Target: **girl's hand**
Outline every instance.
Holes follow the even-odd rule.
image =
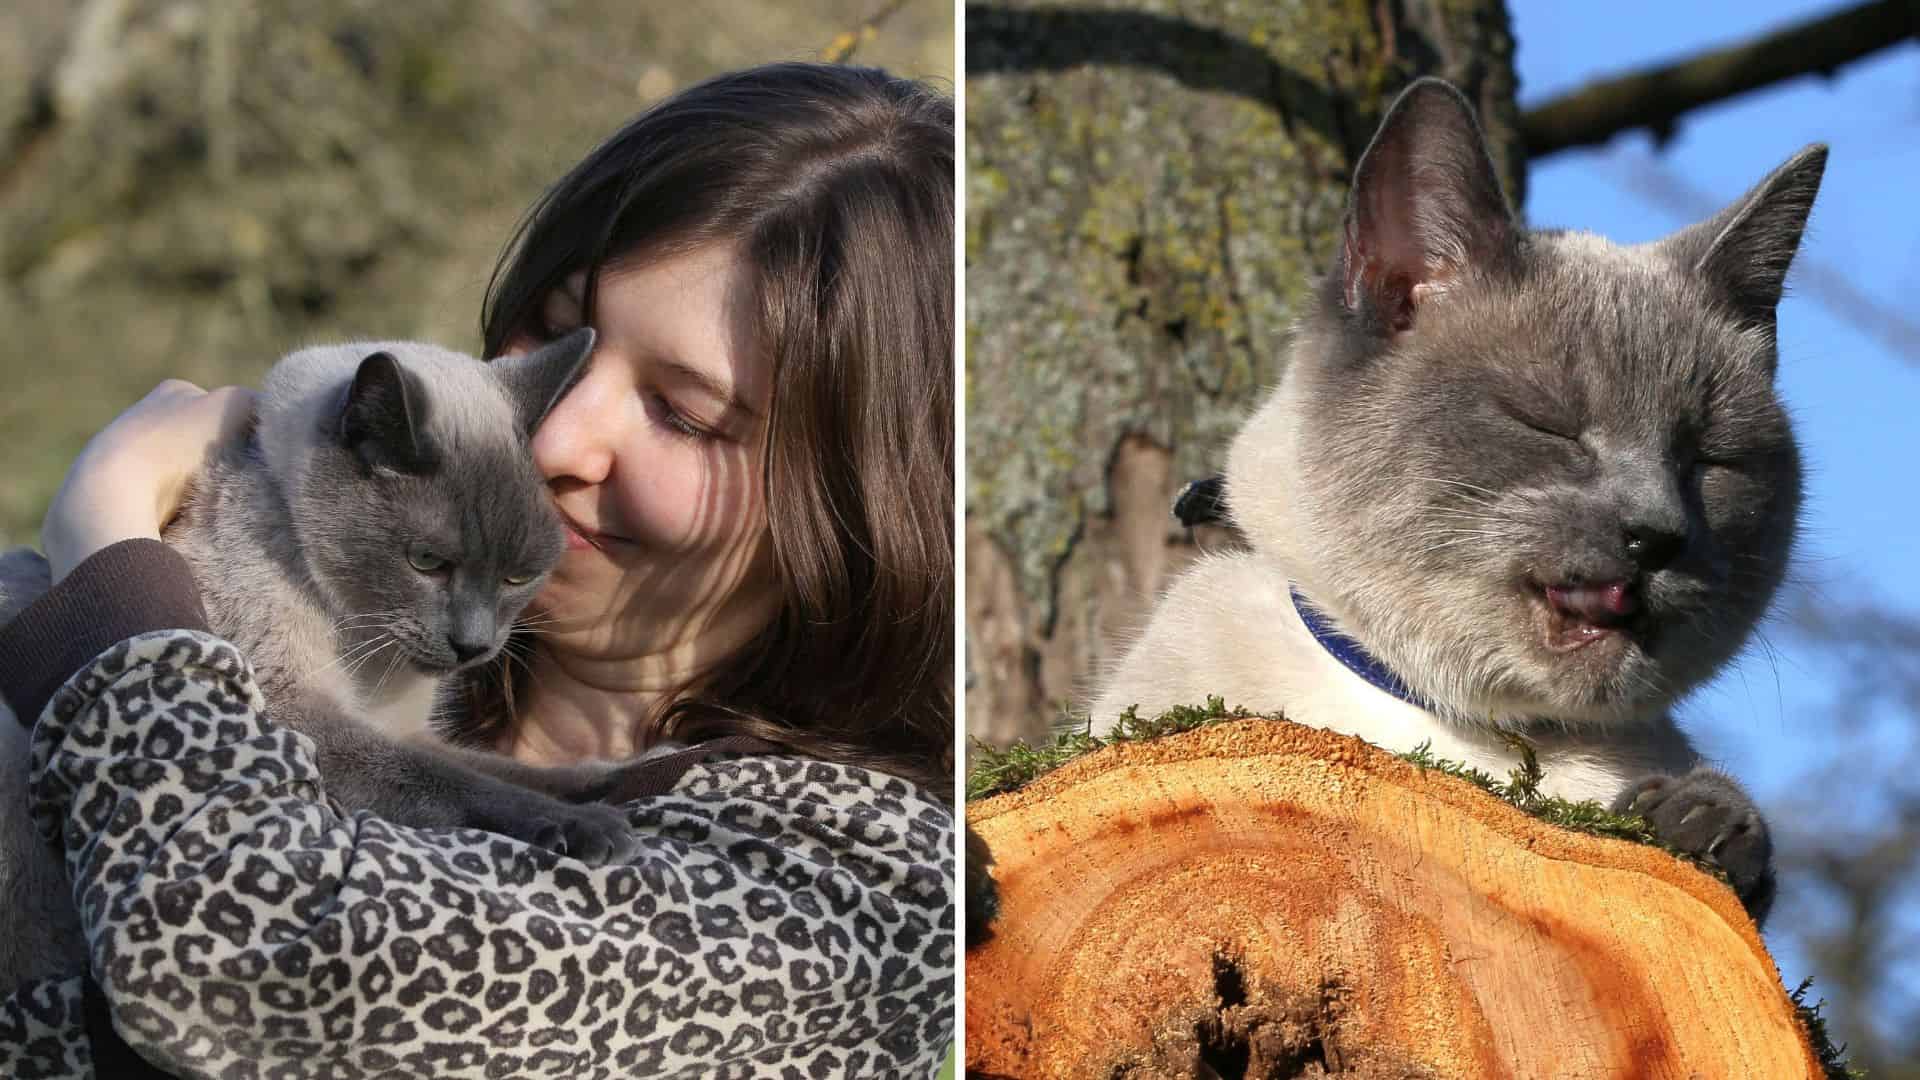
[[[208,457],[222,446],[241,438],[252,416],[256,393],[241,387],[226,387],[209,392],[182,380],[166,380],[87,442],[51,503],[42,526],[41,540],[56,584],[88,556],[118,541],[144,537],[158,539],[163,527],[177,514],[188,484]]]

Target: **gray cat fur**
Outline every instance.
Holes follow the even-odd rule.
[[[1418,746],[1503,776],[1516,764],[1515,735],[1534,745],[1549,792],[1637,807],[1672,841],[1678,834],[1721,863],[1756,913],[1771,895],[1770,841],[1758,812],[1733,780],[1704,766],[1670,716],[1674,703],[1737,654],[1770,604],[1788,566],[1802,493],[1798,450],[1775,390],[1775,306],[1825,166],[1825,146],[1803,149],[1722,214],[1657,242],[1624,248],[1588,233],[1525,231],[1509,212],[1468,103],[1446,83],[1421,79],[1398,99],[1357,170],[1342,253],[1294,335],[1277,385],[1230,447],[1226,502],[1248,550],[1205,557],[1171,585],[1141,636],[1112,668],[1092,707],[1095,731],[1106,731],[1129,704],[1145,715],[1212,696],[1408,752]],[[1644,614],[1600,645],[1555,652],[1545,584],[1630,580]],[[1289,582],[1431,705],[1401,703],[1347,671],[1307,634],[1288,596]],[[1627,539],[1666,536],[1678,545],[1669,563],[1640,565]]]
[[[435,698],[450,674],[492,657],[565,548],[561,527],[527,449],[532,430],[581,372],[594,336],[585,329],[531,354],[483,363],[464,355],[417,342],[313,347],[290,355],[268,372],[257,408],[254,438],[209,462],[164,538],[189,560],[213,629],[247,655],[275,721],[313,739],[326,795],[343,807],[409,826],[472,826],[561,850],[593,863],[624,856],[632,842],[624,814],[612,807],[561,801],[589,797],[613,778],[613,766],[597,765],[543,769],[435,741],[429,729]],[[77,969],[81,947],[59,855],[26,821],[26,728],[7,715],[0,742],[0,986]],[[0,616],[10,619],[47,588],[46,561],[29,548],[0,555]],[[452,562],[445,576],[426,575],[409,564],[408,545],[423,540]],[[486,654],[461,663],[448,640],[460,628],[492,635]],[[356,400],[363,414],[392,422],[349,434]]]

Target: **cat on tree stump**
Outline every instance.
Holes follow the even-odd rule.
[[[1536,756],[1549,794],[1602,801],[1647,816],[1668,844],[1718,864],[1757,918],[1773,898],[1771,844],[1764,818],[1736,781],[1702,761],[1671,715],[1676,698],[1712,677],[1747,641],[1787,570],[1801,499],[1800,457],[1776,389],[1775,307],[1825,168],[1824,146],[1802,149],[1721,214],[1651,244],[1618,246],[1590,233],[1524,230],[1512,216],[1468,101],[1440,79],[1419,79],[1391,108],[1356,170],[1339,256],[1296,332],[1278,385],[1233,441],[1226,470],[1224,504],[1248,549],[1204,558],[1170,586],[1141,636],[1113,667],[1091,710],[1095,733],[1107,731],[1130,705],[1146,715],[1213,696],[1404,752],[1419,747],[1500,776]]]
[[[1222,723],[1170,738],[1118,742],[1021,790],[970,808],[969,898],[992,916],[969,924],[968,1072],[982,1076],[1819,1076],[1823,1067],[1757,935],[1775,886],[1768,826],[1739,783],[1702,760],[1672,718],[1673,705],[1735,656],[1769,607],[1790,562],[1802,493],[1798,450],[1776,391],[1775,309],[1825,168],[1825,147],[1803,148],[1720,214],[1654,243],[1621,247],[1589,233],[1526,230],[1512,214],[1470,104],[1444,81],[1420,79],[1396,100],[1356,168],[1337,257],[1294,333],[1276,386],[1235,438],[1213,507],[1245,538],[1245,550],[1205,555],[1172,583],[1139,636],[1105,675],[1090,711],[1092,736],[1210,698],[1289,719]],[[1484,776],[1524,775],[1529,791],[1586,815],[1638,814],[1660,844],[1725,875],[1725,886],[1657,848],[1573,835],[1375,748],[1448,760]]]

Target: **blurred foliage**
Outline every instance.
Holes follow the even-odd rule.
[[[954,8],[945,2],[902,0],[732,0],[719,4],[638,4],[617,0],[78,0],[0,6],[0,325],[0,370],[9,391],[1,400],[0,541],[31,541],[47,501],[79,446],[114,414],[168,376],[209,385],[252,382],[286,350],[318,341],[412,336],[477,350],[480,301],[491,267],[519,215],[546,185],[645,104],[711,73],[768,61],[833,57],[953,84]]]

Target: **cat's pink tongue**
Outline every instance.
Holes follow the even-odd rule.
[[[1618,622],[1634,614],[1638,607],[1637,599],[1627,581],[1613,581],[1596,584],[1572,586],[1547,586],[1546,591],[1549,602],[1557,609],[1580,620],[1603,625]]]

